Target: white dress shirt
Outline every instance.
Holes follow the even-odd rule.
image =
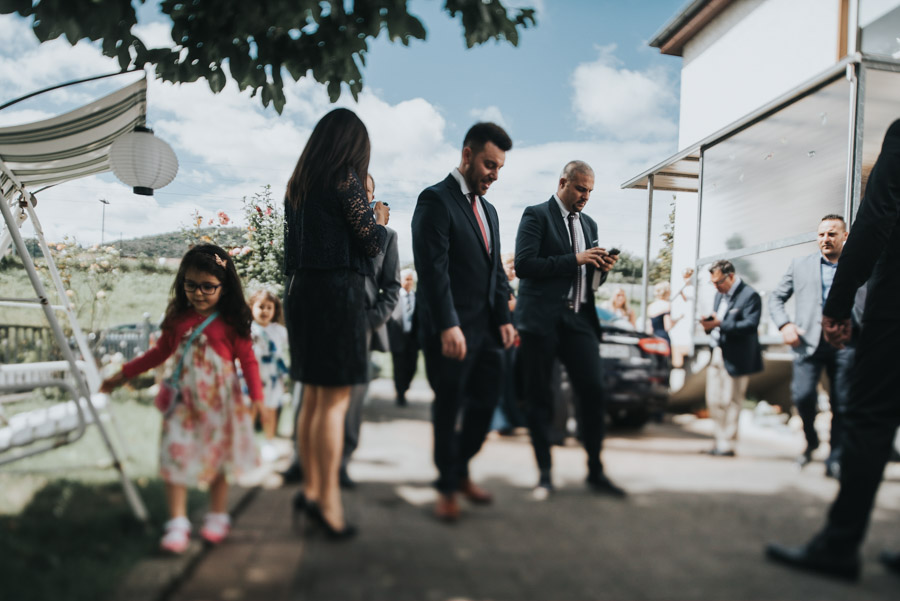
[[[578,244],[579,252],[583,252],[587,248],[582,227],[580,220],[580,212],[574,212],[574,227]],[[570,212],[555,193],[553,196],[558,206],[570,246],[572,245],[571,234],[569,228],[568,216]],[[586,279],[586,266],[581,264],[578,268],[581,281],[581,297],[580,301],[583,303],[589,303],[588,297],[589,291],[588,283]],[[568,298],[572,301],[574,294],[574,283],[569,291]]]
[[[492,242],[491,231],[484,208],[480,198],[476,193],[478,200],[476,207],[480,218],[485,229],[485,235],[487,239],[487,248],[489,253],[492,251]],[[450,173],[459,184],[462,192],[471,205],[471,192],[468,187],[463,176],[458,168],[454,168]]]

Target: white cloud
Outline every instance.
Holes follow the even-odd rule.
[[[572,76],[573,95],[572,102],[576,116],[583,127],[600,134],[622,140],[645,139],[671,139],[677,134],[677,124],[667,110],[678,102],[665,71],[656,69],[641,72],[622,68],[614,55],[615,45],[599,48],[601,54],[596,61],[578,65]]]
[[[269,183],[277,200],[283,194],[284,186],[316,121],[338,105],[356,111],[366,124],[373,143],[370,169],[377,180],[378,198],[391,203],[391,226],[398,231],[402,263],[412,260],[410,220],[420,190],[443,179],[460,161],[460,140],[447,140],[451,128],[437,104],[419,96],[390,104],[373,88],[364,89],[358,104],[345,97],[336,105],[330,104],[324,87],[307,78],[286,84],[287,103],[283,115],[261,107],[259,99],[240,92],[232,81],[220,94],[213,94],[204,81],[179,86],[149,79],[147,120],[158,136],[174,146],[181,168],[175,181],[151,198],[137,196],[109,175],[80,179],[42,192],[38,212],[50,240],[72,233],[83,243],[100,242],[102,206],[97,199],[107,198],[105,236],[107,240],[178,230],[195,209],[206,215],[221,208],[236,218],[243,199]],[[575,111],[583,123],[598,133],[611,134],[590,142],[556,142],[529,146],[517,141],[487,198],[497,206],[501,221],[501,246],[505,252],[513,252],[517,226],[525,206],[545,201],[555,191],[559,172],[567,161],[577,158],[590,162],[596,173],[595,191],[586,212],[598,221],[603,241],[635,252],[643,247],[646,197],[644,193],[618,190],[620,182],[674,150],[674,126],[664,114],[672,95],[649,74],[618,69],[609,50],[596,61],[578,66],[573,77]],[[0,87],[20,94],[62,81],[115,70],[115,63],[84,43],[74,48],[60,41],[39,45],[35,41],[18,53],[0,50]],[[32,35],[24,21],[0,18],[0,40],[25,38]],[[60,112],[53,103],[18,111],[22,123]],[[499,106],[489,106],[472,113],[473,117],[505,123]],[[67,92],[66,101],[84,103],[103,95],[79,89]],[[156,24],[140,31],[152,44],[167,33]],[[652,98],[645,102],[635,101],[637,96]],[[117,77],[107,88],[121,85]]]
[[[478,108],[471,110],[469,114],[478,121],[486,121],[493,122],[505,128],[509,128],[509,127],[500,109],[496,106],[492,105],[478,110]]]

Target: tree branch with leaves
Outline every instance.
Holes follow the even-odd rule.
[[[285,75],[296,81],[309,76],[326,85],[331,102],[339,100],[345,83],[355,100],[363,88],[363,71],[370,42],[385,31],[390,40],[408,46],[411,40],[425,40],[428,34],[422,22],[407,9],[408,0],[161,0],[159,9],[171,22],[171,47],[150,48],[132,31],[139,23],[135,3],[144,4],[146,0],[0,0],[0,14],[16,13],[32,20],[33,32],[41,42],[63,37],[72,45],[84,39],[99,43],[104,55],[117,59],[122,71],[154,65],[157,77],[172,83],[185,83],[205,79],[213,92],[219,93],[231,78],[242,91],[249,88],[253,97],[259,94],[264,107],[271,105],[280,114],[286,102],[284,91]],[[518,45],[518,30],[537,24],[533,8],[509,10],[498,0],[444,0],[444,11],[462,24],[466,46],[470,48],[492,39]]]

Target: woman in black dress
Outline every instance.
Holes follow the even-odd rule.
[[[371,146],[365,126],[352,111],[337,108],[323,117],[315,127],[288,182],[285,201],[285,262],[286,280],[285,312],[290,343],[292,379],[303,383],[303,400],[297,426],[298,446],[303,467],[305,489],[294,500],[294,511],[304,510],[333,538],[350,538],[356,530],[345,522],[338,481],[346,409],[349,403],[350,385],[367,382],[367,366],[364,277],[373,273],[372,259],[385,246],[388,208],[380,202],[369,208],[365,186]]]

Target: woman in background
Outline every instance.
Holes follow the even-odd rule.
[[[618,317],[626,320],[630,323],[632,327],[636,327],[636,316],[634,311],[630,306],[624,289],[620,287],[615,290],[611,298],[604,303],[603,307],[613,313]]]

